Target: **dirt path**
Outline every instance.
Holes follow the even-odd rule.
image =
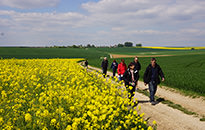
[[[158,129],[161,130],[201,130],[205,129],[205,122],[200,122],[199,117],[195,117],[191,115],[184,114],[184,113],[178,110],[172,108],[164,104],[160,103],[154,106],[152,106],[149,102],[149,97],[145,96],[144,95],[140,93],[136,93],[135,98],[137,98],[139,103],[141,106],[141,113],[144,112],[145,114],[145,118],[149,118],[150,123],[154,120],[156,120],[158,125]],[[157,95],[173,102],[177,104],[179,104],[187,109],[197,113],[201,115],[205,114],[205,101],[199,98],[194,99],[192,98],[187,97],[166,89],[163,87],[159,87],[157,93]],[[143,89],[148,88],[144,86],[143,82],[140,81],[138,84],[139,88]],[[93,69],[94,70],[101,71],[101,69],[89,66],[89,68]],[[112,75],[112,73],[108,71],[108,75]]]
[[[201,116],[205,116],[205,101],[201,98],[193,98],[186,96],[183,95],[177,92],[172,91],[170,88],[163,86],[162,87],[158,87],[158,89],[156,95],[167,100],[169,100],[175,103],[176,104],[178,104],[182,106],[188,110],[196,113],[200,115]],[[144,83],[140,81],[138,83],[138,87],[141,89],[145,89],[147,88],[148,90],[148,86],[144,86]]]
[[[110,54],[110,58],[134,58],[136,55],[126,55],[114,54]],[[161,57],[172,56],[174,55],[137,55],[139,57]]]
[[[144,112],[146,118],[150,118],[149,121],[151,121],[156,120],[156,121],[158,125],[158,130],[203,130],[205,127],[205,122],[203,122],[199,121],[199,118],[195,117],[185,114],[178,110],[172,108],[160,103],[154,106],[153,106],[148,102],[145,101],[149,101],[149,98],[139,93],[138,92],[135,96],[138,100],[138,101],[141,106],[141,112]]]

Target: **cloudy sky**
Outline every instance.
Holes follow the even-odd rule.
[[[205,0],[0,0],[0,46],[39,46],[62,45],[84,44],[107,45],[112,45],[129,41],[136,43],[141,43],[145,46],[205,46]]]

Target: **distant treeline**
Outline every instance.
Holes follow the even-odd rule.
[[[11,47],[26,48],[105,48],[109,47],[109,48],[124,47],[132,47],[134,46],[132,42],[125,42],[124,44],[120,43],[115,45],[105,46],[96,46],[92,44],[82,45],[78,45],[64,46],[56,46],[58,45],[50,46],[8,46],[7,47]],[[137,46],[135,47],[142,47],[142,44],[140,43],[135,45]],[[5,46],[3,46],[5,47],[7,46]]]
[[[119,43],[119,44],[112,46],[97,46],[90,44],[85,45],[83,46],[84,45],[79,45],[65,46],[56,46],[56,45],[48,47],[49,48],[102,48],[107,47],[111,48],[120,47],[133,47],[133,43],[131,42],[126,42],[123,44]],[[137,46],[135,47],[142,47],[142,44],[140,43],[135,45]]]

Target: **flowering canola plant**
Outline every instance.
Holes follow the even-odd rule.
[[[64,129],[68,130],[73,129],[125,129],[152,129],[152,127],[148,126],[147,122],[143,120],[143,114],[139,115],[137,111],[133,110],[128,110],[129,99],[123,97],[122,95],[127,93],[122,91],[117,87],[122,84],[112,84],[110,80],[106,81],[101,75],[98,75],[94,72],[88,72],[77,63],[80,59],[2,59],[0,62],[0,129],[45,129],[43,130],[52,129]]]
[[[160,49],[173,50],[193,50],[191,49],[200,50],[205,49],[205,47],[141,47],[143,48],[147,48],[156,49]]]

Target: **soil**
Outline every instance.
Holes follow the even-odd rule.
[[[134,58],[136,55],[126,55],[114,54],[110,54],[110,57],[113,58]],[[171,55],[142,55],[144,56],[140,55],[137,55],[139,57],[160,57],[173,56]]]

